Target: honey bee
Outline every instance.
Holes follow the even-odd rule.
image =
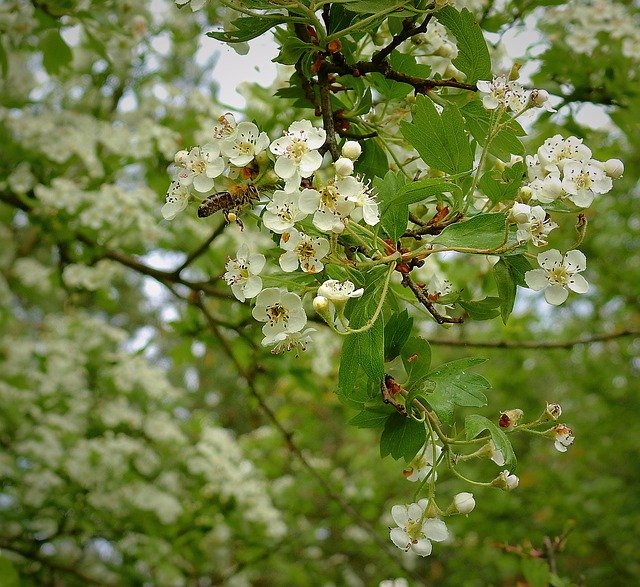
[[[203,218],[207,217],[222,209],[225,219],[229,222],[237,222],[242,228],[242,224],[238,217],[238,213],[245,207],[251,204],[253,200],[258,200],[259,196],[257,188],[252,184],[238,184],[228,189],[230,190],[214,193],[207,197],[200,205],[197,212],[198,217]]]

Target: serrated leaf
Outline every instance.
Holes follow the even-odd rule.
[[[510,121],[503,129],[498,132],[489,145],[489,153],[497,157],[506,163],[510,162],[512,154],[524,156],[525,152],[525,147],[518,137],[524,135],[525,133],[521,126],[515,121]],[[472,135],[481,146],[485,146],[489,130],[491,113],[484,108],[479,100],[475,100],[464,105],[460,110],[467,123],[467,127]]]
[[[414,12],[403,10],[403,8],[406,2],[399,2],[393,3],[388,0],[356,0],[354,1],[343,2],[347,10],[361,14],[374,14],[383,12],[387,14],[393,12],[393,16],[414,16]]]
[[[447,192],[455,192],[460,190],[457,185],[435,178],[428,178],[405,184],[399,187],[391,199],[381,200],[381,223],[384,230],[394,242],[398,240],[406,230],[408,224],[409,214],[408,205],[424,201],[434,196]]]
[[[385,405],[369,409],[365,409],[354,416],[349,422],[349,424],[359,428],[382,428],[391,414],[395,412],[395,408]]]
[[[417,336],[411,336],[402,349],[401,353],[403,364],[408,376],[408,381],[407,385],[415,385],[422,381],[429,373],[431,362],[431,349],[427,340]]]
[[[467,301],[459,300],[458,305],[464,309],[471,319],[479,321],[491,319],[496,317],[501,314],[499,307],[501,303],[501,299],[498,297],[489,297],[478,301]]]
[[[73,58],[72,51],[62,38],[58,30],[48,30],[42,35],[39,46],[42,53],[43,65],[46,71],[51,75],[55,75],[64,67],[70,64]]]
[[[491,170],[483,174],[479,183],[479,187],[482,192],[491,202],[496,203],[514,200],[523,182],[525,167],[523,162],[517,162],[513,166],[506,168],[502,174],[496,170]]]
[[[280,14],[266,14],[259,17],[242,17],[234,20],[231,24],[235,28],[232,30],[218,32],[214,30],[205,34],[210,37],[223,42],[230,43],[235,43],[246,42],[263,34],[272,28],[280,24],[287,22],[288,18]]]
[[[516,295],[516,283],[507,263],[502,258],[493,266],[493,273],[496,283],[500,302],[501,318],[505,325],[513,309]]]
[[[318,47],[309,43],[307,43],[294,36],[289,36],[282,45],[279,54],[271,60],[274,62],[289,65],[295,65],[302,55],[307,52],[318,52]]]
[[[462,173],[471,170],[473,163],[473,155],[468,138],[465,132],[464,121],[457,107],[453,104],[446,104],[441,114],[438,113],[432,101],[423,95],[417,97],[412,122],[401,121],[401,130],[403,135],[430,167],[452,174]]]
[[[412,55],[394,50],[389,57],[389,62],[393,70],[408,75],[421,78],[429,78],[431,75],[431,69],[428,65],[422,64],[418,64],[415,57]]]
[[[399,99],[404,97],[413,90],[413,86],[409,84],[392,80],[387,78],[379,72],[373,72],[367,76],[367,78],[375,89],[379,92],[382,97],[389,99]]]
[[[502,454],[505,460],[505,466],[508,470],[512,471],[516,464],[516,457],[510,442],[506,434],[494,423],[485,417],[477,414],[470,414],[465,419],[465,434],[467,441],[475,438],[485,430],[489,432],[496,447]]]
[[[467,358],[446,363],[429,373],[427,378],[435,384],[435,390],[426,396],[429,404],[443,421],[447,423],[453,423],[454,406],[466,406],[481,407],[487,404],[487,398],[482,391],[490,387],[489,382],[483,377],[477,374],[468,372],[468,369],[485,361],[485,359],[477,358]]]
[[[392,413],[387,420],[380,441],[380,453],[383,458],[389,454],[395,459],[404,458],[406,462],[410,462],[422,447],[426,440],[426,432],[424,424],[396,413]]]
[[[449,225],[431,243],[456,248],[464,248],[482,250],[493,250],[499,248],[505,241],[505,234],[507,218],[507,213],[492,213],[488,214],[480,214],[465,221]]]
[[[458,56],[452,61],[453,65],[466,75],[466,83],[474,83],[479,80],[488,80],[492,79],[491,61],[487,45],[481,28],[476,21],[474,16],[468,9],[464,8],[459,12],[451,6],[446,6],[437,13],[437,18],[456,38],[456,43],[458,50]]]
[[[400,352],[410,335],[413,324],[413,318],[409,316],[406,309],[401,312],[394,312],[384,327],[384,361],[388,362],[399,356]]]

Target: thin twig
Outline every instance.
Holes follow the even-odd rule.
[[[221,234],[227,224],[223,221],[213,232],[207,240],[200,245],[200,246],[187,256],[186,260],[173,272],[178,275],[197,258],[206,252],[215,239]]]
[[[463,323],[463,317],[450,317],[441,315],[435,308],[433,303],[426,296],[422,288],[413,281],[408,274],[404,274],[401,282],[404,287],[409,287],[419,301],[427,310],[432,316],[438,324],[451,323]]]
[[[372,58],[372,63],[382,63],[392,52],[396,48],[403,42],[409,38],[418,34],[426,32],[428,24],[434,14],[430,13],[426,17],[422,24],[418,26],[414,26],[412,19],[408,18],[403,21],[403,28],[401,32],[394,36],[389,44],[379,51],[374,54]]]
[[[320,104],[324,128],[326,132],[326,141],[324,146],[331,154],[334,161],[340,157],[340,153],[337,144],[334,117],[331,102],[331,88],[330,90],[331,81],[323,64],[318,73],[318,79],[320,87]]]

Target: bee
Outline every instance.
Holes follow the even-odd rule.
[[[229,222],[237,222],[242,228],[242,223],[238,217],[238,213],[245,207],[249,205],[254,201],[259,199],[259,194],[257,188],[252,184],[239,184],[231,187],[228,191],[219,192],[209,195],[200,205],[197,212],[198,217],[203,218],[207,217],[222,209],[225,219]]]

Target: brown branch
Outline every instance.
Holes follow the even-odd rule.
[[[201,310],[213,334],[217,338],[225,352],[247,385],[249,391],[265,414],[267,418],[283,438],[288,449],[311,475],[322,487],[328,497],[340,505],[343,510],[361,527],[367,532],[372,539],[381,549],[390,561],[405,573],[409,574],[416,581],[422,582],[419,576],[409,569],[405,568],[397,558],[395,550],[391,548],[389,544],[381,538],[373,526],[354,507],[349,504],[316,469],[309,461],[301,449],[293,439],[293,433],[282,424],[275,413],[269,406],[257,387],[255,381],[258,369],[247,370],[239,361],[229,343],[220,332],[218,326],[201,299],[191,302]]]
[[[629,336],[640,336],[640,330],[624,329],[619,331],[611,333],[599,334],[572,340],[564,341],[543,341],[539,342],[533,341],[473,341],[438,339],[429,339],[430,344],[445,346],[466,346],[480,348],[532,349],[538,349],[542,350],[551,349],[570,349],[576,346],[592,344],[598,342],[605,342]]]
[[[179,267],[175,269],[174,273],[178,275],[188,266],[200,256],[205,253],[213,242],[222,233],[227,223],[223,221],[213,232],[207,240],[202,243],[199,247],[189,254],[183,263]]]
[[[441,315],[435,308],[433,303],[429,300],[424,292],[423,288],[419,286],[412,280],[408,274],[404,274],[401,282],[404,287],[409,287],[416,297],[419,302],[423,305],[436,321],[438,324],[451,323],[463,323],[463,317],[454,317],[456,318]]]
[[[334,161],[340,157],[340,153],[337,144],[334,116],[331,103],[331,81],[327,72],[326,68],[323,64],[318,72],[318,78],[320,89],[320,105],[324,128],[326,132],[326,140],[323,148],[329,151]]]
[[[372,58],[372,63],[382,63],[392,52],[396,48],[403,42],[414,35],[426,32],[429,23],[433,15],[432,13],[429,13],[421,25],[415,26],[413,21],[409,18],[405,19],[403,22],[403,28],[401,32],[394,36],[389,44],[379,51],[374,54]],[[429,8],[434,8],[432,4]]]

